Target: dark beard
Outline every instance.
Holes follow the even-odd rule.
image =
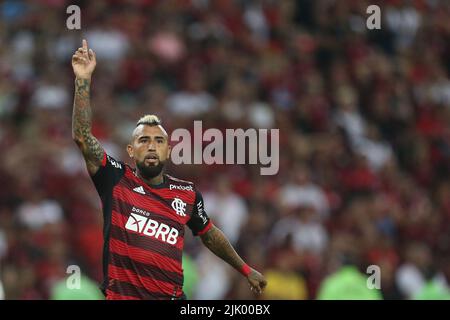
[[[139,171],[143,178],[148,180],[153,178],[159,175],[163,170],[165,165],[165,161],[159,161],[158,165],[154,166],[147,166],[142,162],[136,162],[136,165]]]

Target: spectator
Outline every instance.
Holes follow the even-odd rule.
[[[323,190],[321,188],[311,181],[310,174],[305,165],[300,165],[293,169],[292,177],[293,177],[291,182],[283,187],[279,192],[280,205],[287,210],[294,210],[301,207],[312,207],[317,213],[320,218],[327,218],[329,213],[329,208],[328,201]]]
[[[210,192],[204,193],[205,208],[207,208],[208,215],[209,215],[227,236],[229,240],[233,245],[237,242],[240,232],[248,217],[247,206],[241,197],[233,192],[231,188],[230,182],[226,176],[222,176],[217,181],[215,190]]]

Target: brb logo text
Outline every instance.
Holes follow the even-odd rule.
[[[155,220],[133,213],[131,213],[125,226],[125,228],[131,231],[150,237],[158,239],[169,244],[174,245],[177,243],[177,239],[179,234],[177,229],[169,227],[169,226],[163,223],[159,223]]]

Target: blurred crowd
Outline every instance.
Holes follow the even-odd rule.
[[[76,264],[93,282],[101,281],[102,219],[99,199],[70,133],[74,78],[69,59],[85,37],[98,58],[92,84],[93,132],[110,155],[128,162],[125,148],[137,119],[146,114],[157,113],[168,131],[178,128],[192,129],[194,120],[203,120],[203,128],[280,128],[280,170],[276,176],[261,176],[259,165],[170,165],[168,172],[182,179],[194,181],[204,196],[206,211],[250,265],[264,273],[269,283],[264,299],[316,299],[325,278],[349,263],[365,274],[367,266],[378,265],[381,271],[381,292],[383,299],[416,299],[430,282],[448,291],[450,284],[450,2],[445,0],[163,0],[115,0],[77,1],[81,9],[81,30],[66,29],[67,10],[70,0],[7,0],[0,2],[0,285],[0,299],[51,299],[57,282],[67,277],[67,266]],[[185,251],[192,264],[189,268],[190,299],[255,299],[243,277],[203,247],[200,241],[187,232]],[[366,7],[376,3],[381,9],[381,30],[368,30]]]

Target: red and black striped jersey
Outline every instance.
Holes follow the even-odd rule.
[[[193,183],[177,179],[165,174],[163,183],[157,186],[150,186],[137,176],[135,170],[126,164],[116,160],[105,153],[103,163],[92,179],[102,201],[104,224],[103,272],[104,278],[102,289],[108,299],[177,299],[183,296],[183,280],[182,257],[184,242],[185,224],[191,229],[194,235],[202,235],[213,225],[205,211],[202,196]]]

